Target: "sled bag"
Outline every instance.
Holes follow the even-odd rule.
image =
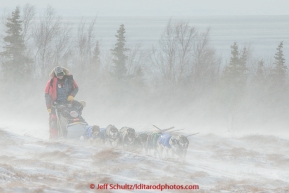
[[[65,138],[70,139],[78,139],[82,136],[84,135],[85,131],[85,129],[87,125],[86,123],[78,123],[76,124],[71,124],[67,125],[67,137]]]

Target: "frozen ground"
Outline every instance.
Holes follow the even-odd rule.
[[[146,156],[140,153],[127,152],[106,147],[98,147],[85,144],[72,144],[61,142],[50,142],[43,139],[10,132],[8,128],[0,129],[0,192],[12,192],[51,193],[62,192],[69,193],[80,192],[125,192],[130,190],[117,191],[111,190],[100,191],[95,189],[90,189],[90,184],[102,184],[106,183],[113,184],[145,184],[150,185],[159,184],[193,185],[199,185],[199,190],[167,190],[162,192],[263,192],[289,192],[289,140],[267,135],[249,135],[241,137],[223,137],[211,134],[202,134],[191,137],[186,163],[175,162],[168,160],[159,160],[158,158]],[[148,191],[140,190],[135,192],[161,192],[152,190]]]

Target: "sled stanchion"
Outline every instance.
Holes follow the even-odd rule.
[[[63,138],[61,139],[65,138],[63,131],[63,130],[60,117],[57,106],[54,106],[55,110],[56,117],[57,119],[58,133],[58,138],[60,139]]]
[[[60,119],[58,114],[58,110],[56,107],[55,110],[57,119],[58,129],[58,135],[59,137],[63,137],[62,128],[61,129]]]

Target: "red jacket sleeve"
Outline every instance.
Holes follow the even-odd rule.
[[[49,94],[47,93],[49,93],[50,85],[51,80],[49,80],[46,85],[45,89],[45,93]]]
[[[74,88],[78,88],[78,86],[76,82],[74,81],[76,80],[73,80],[73,84]]]
[[[46,85],[45,90],[45,94],[46,106],[47,108],[51,108],[51,103],[52,99],[49,92],[50,90],[50,84],[51,80],[50,79]]]

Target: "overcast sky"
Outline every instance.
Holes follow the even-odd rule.
[[[48,5],[50,5],[56,9],[61,15],[90,16],[96,15],[101,16],[117,15],[122,16],[167,16],[179,16],[202,15],[289,15],[289,0],[20,0],[0,0],[0,9],[11,9],[18,5],[22,6],[26,3],[36,6],[37,10],[44,8]]]

